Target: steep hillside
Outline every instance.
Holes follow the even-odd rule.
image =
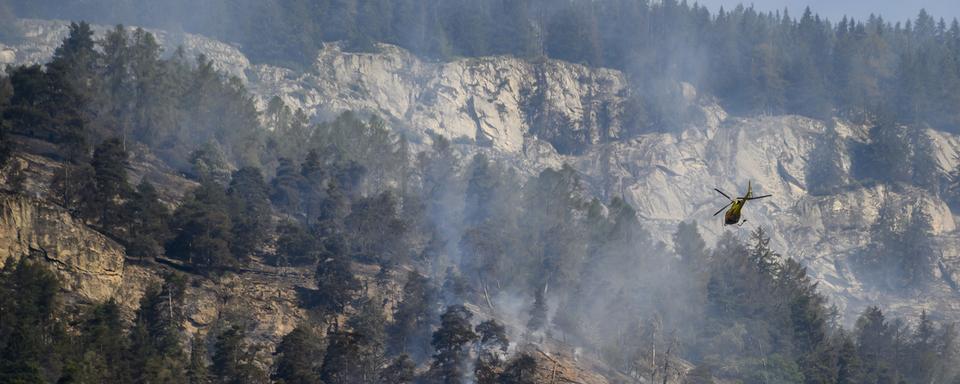
[[[127,256],[119,243],[132,243],[137,226],[110,224],[103,207],[137,200],[120,194],[100,199],[99,215],[79,211],[95,200],[81,195],[70,213],[58,206],[53,184],[72,166],[60,163],[55,142],[39,136],[14,138],[17,151],[10,168],[26,176],[21,195],[4,195],[0,201],[0,265],[13,265],[19,255],[30,255],[57,269],[73,306],[116,298],[129,321],[145,296],[173,270],[189,271],[183,290],[182,335],[208,334],[226,323],[243,328],[261,348],[254,351],[266,363],[277,343],[307,319],[318,320],[336,337],[355,337],[341,326],[372,312],[381,332],[399,304],[409,264],[421,264],[441,291],[423,313],[465,305],[476,320],[496,317],[506,324],[515,349],[537,361],[533,374],[538,381],[616,382],[667,374],[667,380],[680,380],[692,366],[669,355],[679,337],[663,330],[691,325],[684,318],[691,306],[731,323],[728,330],[689,331],[679,338],[707,338],[705,357],[689,351],[692,360],[707,364],[726,349],[757,350],[762,358],[714,368],[724,377],[740,377],[743,370],[766,368],[763,340],[749,346],[743,319],[723,317],[747,288],[765,292],[763,305],[813,313],[814,319],[786,317],[800,325],[827,323],[813,286],[837,307],[841,322],[851,324],[867,305],[882,305],[888,316],[914,319],[927,310],[937,320],[959,320],[960,242],[951,208],[938,189],[916,182],[859,176],[855,158],[881,138],[878,129],[841,120],[823,121],[792,115],[733,118],[711,98],[683,82],[676,85],[686,123],[669,132],[639,132],[631,120],[637,91],[623,73],[552,60],[528,61],[506,56],[431,62],[394,46],[380,45],[377,53],[349,53],[336,44],[327,44],[308,73],[251,63],[235,47],[199,36],[155,31],[168,54],[181,45],[187,55],[202,54],[253,92],[253,104],[239,85],[234,95],[246,103],[250,124],[260,134],[254,102],[266,127],[277,99],[321,123],[347,111],[382,116],[399,141],[378,124],[349,117],[340,126],[318,125],[311,144],[327,150],[290,160],[275,134],[252,147],[233,146],[233,165],[212,145],[191,142],[190,129],[216,124],[220,116],[186,127],[180,155],[191,152],[192,180],[184,175],[186,159],[159,158],[164,144],[131,143],[133,157],[121,175],[133,185],[144,179],[156,185],[155,203],[182,209],[164,224],[146,260]],[[924,281],[902,289],[884,289],[856,264],[896,240],[879,237],[899,233],[927,216],[934,258],[910,260],[912,249],[900,255]],[[13,64],[46,62],[67,30],[60,21],[22,20],[26,41],[0,49],[0,60]],[[939,183],[958,165],[959,137],[928,129],[904,128],[912,151],[930,155],[927,167]],[[706,282],[697,260],[676,260],[673,253],[648,240],[645,229],[668,248],[681,221],[698,221],[708,244],[717,243]],[[748,204],[744,227],[722,226],[713,212],[726,202],[712,188],[740,194],[748,183],[771,198]],[[839,186],[815,192],[816,149],[824,137],[835,137]],[[743,247],[754,228],[763,228],[772,240],[772,249],[807,266],[812,282],[786,262],[757,259]],[[98,143],[92,159],[73,160],[79,165],[106,168],[97,153],[127,153],[126,136]],[[556,340],[567,335],[605,341],[584,352]],[[784,290],[814,304],[784,303],[774,291],[795,282]],[[351,146],[350,132],[367,129],[369,142]],[[517,173],[495,171],[479,153],[502,162]],[[235,160],[266,147],[263,163]],[[802,332],[770,323],[779,332],[803,341]],[[744,284],[724,293],[718,285],[743,277]],[[492,239],[529,243],[527,248],[487,243]],[[279,267],[298,254],[308,261],[297,267]],[[377,151],[389,153],[377,163],[360,163]],[[581,323],[612,318],[601,331]],[[346,305],[339,289],[362,299]],[[405,195],[411,179],[423,190]],[[563,302],[580,294],[588,299],[579,303]],[[640,338],[627,340],[621,326]],[[304,304],[326,294],[324,303]],[[758,231],[757,250],[766,246]],[[5,184],[19,183],[10,172]],[[417,170],[406,169],[415,157]],[[512,238],[500,232],[525,233]],[[456,268],[470,271],[465,279]]]
[[[923,308],[936,308],[960,319],[959,307],[949,304],[958,245],[952,212],[940,198],[908,189],[868,185],[849,187],[831,196],[811,196],[805,183],[808,159],[816,137],[824,131],[825,122],[798,116],[768,116],[733,119],[708,96],[700,95],[690,85],[682,84],[683,102],[697,119],[679,133],[650,133],[623,139],[625,105],[633,91],[621,72],[548,60],[534,63],[510,57],[463,59],[442,63],[425,61],[400,48],[383,45],[378,53],[347,53],[334,44],[326,44],[310,72],[302,73],[268,65],[253,65],[235,47],[199,36],[154,31],[168,53],[182,46],[188,54],[205,54],[221,69],[243,80],[263,110],[271,98],[278,95],[289,107],[301,109],[318,121],[347,110],[379,114],[417,143],[430,143],[429,131],[457,140],[465,151],[484,151],[510,160],[523,174],[534,174],[544,168],[569,163],[584,174],[593,193],[603,197],[623,196],[637,211],[658,238],[668,243],[678,221],[697,220],[709,241],[724,231],[747,231],[721,227],[711,213],[725,203],[710,188],[741,192],[751,180],[756,190],[775,195],[747,208],[748,226],[767,226],[778,250],[805,263],[843,313],[850,322],[866,304],[882,304],[903,315],[917,315]],[[927,298],[893,296],[864,286],[849,270],[850,256],[866,244],[883,198],[905,208],[919,203],[933,219],[933,229],[944,252],[939,264],[928,266],[938,278]],[[67,30],[62,22],[24,20],[19,23],[28,38],[21,44],[4,48],[6,63],[36,63],[46,60]],[[935,144],[937,163],[942,172],[956,168],[960,137],[928,129]],[[868,127],[836,120],[836,130],[849,146],[867,141]],[[845,155],[844,166],[849,173],[850,155]]]

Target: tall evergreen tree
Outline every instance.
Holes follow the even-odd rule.
[[[234,325],[223,330],[217,337],[214,346],[215,351],[212,360],[211,372],[220,383],[229,384],[268,383],[267,374],[261,370],[255,362],[256,348],[248,343],[245,331],[240,326]]]
[[[143,180],[127,202],[124,209],[129,220],[126,227],[127,235],[127,254],[141,258],[161,255],[164,251],[163,244],[170,238],[169,223],[171,215],[168,209],[160,200],[159,194],[155,187],[147,181]]]
[[[206,384],[210,383],[208,369],[206,360],[207,350],[204,338],[198,332],[192,336],[189,363],[186,376],[188,384]]]
[[[260,170],[254,167],[246,167],[234,172],[227,192],[228,203],[232,226],[231,231],[233,240],[230,244],[231,251],[236,259],[243,261],[254,255],[272,230],[271,211],[268,194],[268,188],[262,177]]]
[[[440,328],[434,332],[431,343],[435,351],[428,376],[436,383],[451,384],[463,383],[465,379],[465,372],[463,372],[463,364],[468,352],[465,347],[476,339],[478,335],[473,331],[470,321],[473,315],[463,306],[454,305],[447,308],[446,312],[441,317]]]
[[[354,294],[360,289],[360,284],[350,267],[350,260],[346,254],[346,246],[343,240],[338,238],[331,238],[324,242],[324,251],[320,255],[316,271],[317,289],[315,299],[317,305],[326,310],[335,313],[340,313],[353,298]]]
[[[7,262],[0,279],[0,309],[5,316],[0,316],[0,361],[0,381],[9,382],[47,382],[56,380],[58,376],[57,366],[63,350],[56,344],[65,338],[65,327],[56,314],[62,301],[59,296],[60,283],[54,274],[39,263],[20,258],[18,262]]]
[[[323,353],[322,346],[322,340],[310,328],[301,324],[285,336],[276,347],[276,353],[277,357],[274,362],[274,372],[271,376],[271,379],[287,384],[316,384],[321,383],[319,371]]]
[[[87,197],[85,204],[85,210],[90,213],[88,217],[96,220],[105,229],[112,232],[117,230],[123,224],[127,222],[126,213],[122,208],[123,202],[130,196],[132,189],[127,181],[126,169],[128,165],[128,156],[119,139],[114,138],[104,141],[96,147],[91,163],[94,173],[93,190]]]
[[[170,227],[175,236],[166,243],[166,251],[169,256],[183,260],[205,272],[234,265],[237,260],[230,254],[230,244],[232,240],[232,225],[226,203],[227,199],[222,186],[208,180],[195,189],[191,195],[175,212]]]
[[[427,278],[414,271],[407,273],[406,281],[402,289],[402,299],[397,306],[393,315],[394,322],[390,326],[388,333],[388,354],[408,353],[415,360],[428,356],[430,349],[428,341],[436,313],[435,304],[438,299],[436,289]]]

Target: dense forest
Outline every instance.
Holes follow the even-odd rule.
[[[693,222],[676,228],[673,250],[654,240],[622,198],[603,201],[589,195],[579,174],[569,165],[525,178],[505,163],[482,153],[466,156],[444,137],[434,136],[431,147],[415,154],[409,142],[376,117],[345,113],[331,121],[313,124],[275,98],[261,117],[241,83],[214,70],[206,57],[186,58],[181,50],[163,58],[152,35],[119,26],[98,40],[83,22],[74,24],[49,64],[9,68],[0,80],[0,159],[7,163],[13,150],[33,151],[63,163],[50,186],[50,198],[95,229],[122,243],[131,259],[182,266],[146,292],[132,323],[123,319],[115,301],[82,307],[80,314],[67,309],[55,276],[29,256],[4,267],[0,280],[0,382],[341,383],[528,383],[535,360],[508,347],[513,343],[553,338],[577,346],[628,376],[650,378],[671,375],[664,361],[679,357],[696,364],[689,382],[710,383],[711,376],[749,383],[859,383],[950,382],[958,376],[955,326],[935,323],[926,314],[913,324],[885,317],[879,307],[865,308],[853,329],[842,328],[832,307],[800,264],[775,252],[761,227],[745,242],[728,233],[710,250]],[[184,335],[183,293],[189,283],[237,272],[258,263],[313,270],[317,287],[301,294],[299,305],[310,310],[310,319],[281,340],[270,367],[258,362],[259,348],[248,340],[242,319],[224,318],[205,335]],[[863,264],[880,263],[876,278],[894,288],[923,286],[923,260],[901,256],[929,243],[929,219],[918,213],[909,226],[890,224],[883,241],[862,257]],[[179,203],[166,205],[149,179],[131,185],[131,153],[152,153],[197,184]],[[366,297],[355,265],[376,265],[380,285],[399,275],[403,297],[387,320],[381,297]],[[802,31],[810,25],[740,9],[711,19],[704,27],[751,19],[759,25],[783,19],[782,31]],[[520,310],[499,309],[498,320],[481,318],[466,305],[496,308],[504,298],[523,303]],[[825,165],[835,165],[836,139],[828,133],[817,146]],[[705,10],[666,2],[642,11],[704,14]],[[830,167],[824,167],[821,188],[832,189]],[[902,179],[923,176],[922,168],[906,168]],[[22,192],[23,184],[14,181],[5,186],[9,193]],[[922,164],[921,147],[915,147],[910,164]],[[814,21],[824,36],[833,36],[824,21]],[[919,34],[912,25],[890,33]],[[497,53],[478,49],[467,54]]]
[[[875,121],[880,118],[906,123],[921,123],[956,132],[960,128],[959,97],[954,90],[960,87],[960,24],[955,20],[938,19],[922,10],[913,21],[886,20],[876,15],[858,19],[825,20],[807,9],[802,15],[760,11],[743,5],[711,14],[706,8],[683,1],[612,0],[600,1],[492,0],[470,1],[371,0],[319,1],[293,0],[251,1],[129,1],[100,0],[79,2],[6,0],[7,7],[0,6],[0,16],[83,19],[109,24],[120,22],[199,33],[238,43],[252,60],[308,69],[323,42],[344,41],[351,50],[375,50],[375,41],[395,44],[421,55],[442,59],[507,54],[526,58],[547,57],[624,70],[639,90],[643,101],[636,103],[642,129],[668,129],[678,124],[682,111],[675,106],[676,81],[685,81],[719,98],[725,108],[739,114],[769,114],[794,113],[819,118],[839,115],[858,121]]]

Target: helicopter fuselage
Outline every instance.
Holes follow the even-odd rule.
[[[724,219],[724,225],[731,225],[738,224],[740,220],[742,208],[746,200],[742,198],[737,198],[731,205],[731,207],[725,212]]]

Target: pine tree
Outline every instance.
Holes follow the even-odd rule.
[[[360,284],[352,272],[349,259],[346,254],[346,246],[343,240],[338,238],[331,238],[324,242],[324,250],[320,255],[316,271],[317,290],[315,296],[316,304],[328,311],[339,314],[353,298],[354,294],[360,289]]]
[[[917,128],[913,128],[909,135],[909,140],[912,148],[911,165],[911,172],[913,184],[922,188],[935,195],[939,195],[941,183],[941,169],[936,158],[936,145],[927,133],[925,129]]]
[[[288,158],[282,157],[278,159],[278,165],[275,178],[271,182],[271,187],[270,198],[274,205],[285,212],[295,215],[299,215],[303,204],[303,198],[301,194],[301,190],[306,182],[306,179],[300,174],[293,161]]]
[[[385,336],[386,319],[383,313],[383,299],[373,296],[364,301],[359,307],[359,312],[348,321],[346,325],[356,334],[362,335],[357,341],[356,349],[357,355],[352,357],[358,370],[351,375],[354,379],[349,382],[372,382],[379,378],[381,368],[387,364],[387,360],[385,356]]]
[[[478,336],[477,359],[474,365],[474,376],[478,384],[495,384],[503,369],[504,362],[503,357],[509,346],[509,341],[506,335],[505,327],[494,319],[490,319],[479,324],[474,328]]]
[[[900,246],[904,253],[899,255],[899,264],[900,276],[905,285],[912,287],[923,287],[931,281],[936,258],[934,247],[931,239],[932,227],[932,217],[924,210],[922,205],[918,204],[913,207],[908,224],[903,230]]]
[[[287,384],[314,384],[321,383],[319,371],[323,353],[322,340],[310,328],[301,324],[283,338],[277,346],[275,354],[277,357],[274,362],[274,372],[270,379]]]
[[[84,203],[90,218],[94,219],[105,229],[112,232],[117,231],[121,225],[127,222],[126,213],[122,208],[123,202],[131,195],[132,189],[127,181],[126,169],[129,165],[127,152],[122,148],[122,142],[114,137],[103,142],[96,147],[91,164],[94,171],[94,179],[93,186],[94,190]]]
[[[532,332],[536,332],[542,330],[546,324],[547,318],[546,319],[548,308],[544,297],[543,290],[539,289],[534,289],[534,301],[530,311],[530,318],[527,323],[527,329]]]
[[[682,262],[686,265],[692,268],[704,268],[706,265],[708,253],[707,254],[706,244],[700,234],[695,221],[690,222],[679,222],[677,229],[672,236],[675,251],[680,257]]]
[[[218,269],[235,265],[237,260],[230,254],[230,244],[232,240],[232,225],[227,208],[227,198],[222,186],[211,181],[206,181],[194,190],[192,195],[175,211],[170,227],[175,236],[165,244],[167,255],[186,261],[190,265],[205,273]]]
[[[491,164],[485,154],[477,153],[472,160],[467,173],[467,183],[466,187],[464,215],[466,225],[476,225],[489,219],[492,212],[486,208],[491,205],[496,197],[499,188],[500,179],[494,164]]]
[[[214,354],[212,360],[211,373],[222,383],[229,384],[264,383],[268,382],[267,375],[255,364],[256,348],[248,343],[245,331],[240,326],[234,325],[223,330],[217,337],[214,346]]]
[[[227,191],[228,203],[232,226],[231,231],[233,241],[229,244],[231,251],[236,259],[243,261],[254,255],[272,230],[271,211],[268,195],[268,188],[258,168],[252,167],[244,167],[234,173]]]
[[[325,384],[347,384],[365,382],[361,380],[364,376],[363,363],[360,359],[363,340],[366,335],[342,330],[333,333],[328,336],[329,342],[320,371],[321,380]]]
[[[82,20],[79,24],[71,22],[68,35],[56,49],[50,62],[46,65],[47,71],[51,78],[69,88],[65,94],[70,96],[71,106],[63,105],[67,108],[83,105],[95,98],[100,86],[100,79],[97,66],[101,55],[96,49],[91,26]],[[84,108],[77,108],[70,111],[84,116]]]
[[[171,216],[170,212],[160,200],[159,194],[155,187],[147,181],[143,180],[127,202],[124,209],[129,220],[127,224],[127,245],[126,250],[128,255],[141,258],[158,256],[164,253],[163,245],[170,237],[170,232],[168,227]]]
[[[227,161],[221,148],[216,143],[208,142],[190,154],[190,162],[192,166],[193,176],[201,182],[213,182],[222,185],[226,185],[230,178]]]
[[[749,260],[751,264],[761,276],[767,276],[771,277],[777,274],[779,265],[779,260],[780,255],[773,251],[769,246],[770,238],[765,232],[762,227],[758,226],[752,233],[753,248],[749,256]]]
[[[183,310],[183,301],[187,282],[182,275],[173,273],[166,276],[162,284],[153,285],[148,288],[141,299],[134,325],[130,332],[131,344],[131,367],[138,368],[134,380],[138,382],[152,382],[167,378],[175,382],[186,382],[189,364],[181,346],[179,337],[185,317]]]
[[[119,305],[112,299],[104,303],[95,306],[88,315],[80,327],[81,337],[79,341],[86,353],[94,353],[103,363],[103,368],[99,373],[99,381],[105,383],[123,383],[131,381],[129,362],[127,352],[127,340],[122,332],[116,332],[124,328]]]
[[[856,322],[856,343],[863,369],[863,379],[867,382],[877,382],[883,378],[889,378],[890,372],[889,358],[893,344],[892,335],[882,312],[878,307],[874,306],[866,309]]]
[[[433,333],[431,344],[435,351],[428,375],[434,382],[448,384],[458,384],[464,382],[463,364],[468,352],[464,348],[476,339],[478,335],[473,331],[470,321],[473,315],[463,306],[454,305],[448,307],[446,311],[441,317],[441,323],[439,329]]]
[[[207,351],[204,338],[199,333],[195,333],[192,337],[191,342],[191,347],[189,361],[189,365],[187,369],[187,379],[189,384],[209,384],[209,377],[206,359]]]
[[[292,221],[278,225],[277,230],[276,256],[272,258],[272,264],[277,266],[304,265],[308,265],[317,261],[321,254],[322,246],[313,234],[308,231],[303,225],[298,222]]]
[[[848,384],[861,383],[863,373],[860,360],[859,353],[853,339],[841,331],[837,338],[840,345],[837,354],[837,377],[836,382],[839,384]]]
[[[865,150],[865,154],[857,157],[855,165],[858,170],[858,175],[869,177],[886,182],[905,182],[910,181],[911,164],[910,157],[910,145],[902,128],[895,123],[891,117],[885,116],[869,131],[870,142]]]
[[[922,311],[920,317],[909,342],[909,347],[910,361],[906,362],[907,370],[904,375],[914,382],[933,382],[934,376],[938,371],[940,360],[938,356],[937,338],[935,326],[926,311]]]
[[[428,278],[414,271],[407,273],[406,281],[402,289],[402,299],[397,306],[393,316],[394,321],[387,333],[388,337],[388,354],[408,353],[416,360],[425,357],[429,354],[429,337],[433,320],[436,315],[434,307],[437,300],[437,293]]]
[[[57,379],[56,362],[62,357],[62,350],[57,344],[58,340],[66,339],[64,325],[56,315],[61,303],[59,293],[60,283],[56,276],[43,265],[30,261],[25,256],[17,261],[8,261],[0,278],[0,310],[5,315],[0,317],[0,352],[4,363],[0,365],[0,382],[49,382]]]
[[[408,354],[401,354],[388,366],[381,371],[380,383],[385,384],[407,384],[412,383],[415,377],[415,370],[416,366]]]
[[[408,229],[405,222],[399,216],[399,198],[389,190],[376,196],[368,198],[360,198],[351,205],[350,214],[343,220],[347,230],[351,235],[351,243],[359,257],[374,260],[388,260],[394,262],[404,261],[404,254],[399,251],[405,248],[403,242]]]

